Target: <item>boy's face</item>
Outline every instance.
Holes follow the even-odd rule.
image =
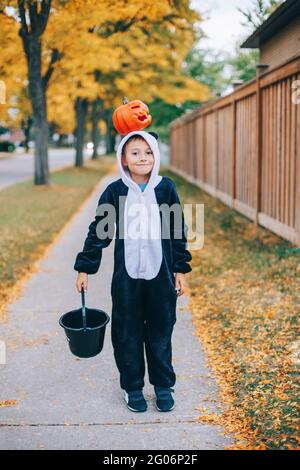
[[[130,174],[144,176],[150,174],[154,165],[154,156],[151,148],[147,142],[143,140],[138,140],[134,139],[126,145],[125,154],[122,158],[122,163],[125,167],[127,164]]]

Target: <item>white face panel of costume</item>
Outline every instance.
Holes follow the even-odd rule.
[[[158,273],[160,269],[162,261],[161,224],[159,210],[154,189],[162,179],[162,176],[158,175],[160,164],[160,152],[157,140],[152,135],[145,131],[132,131],[123,137],[117,149],[117,158],[122,180],[128,188],[128,192],[124,207],[124,241],[125,265],[128,275],[135,279],[153,279]],[[126,141],[134,134],[140,135],[146,140],[153,152],[154,159],[154,163],[148,183],[143,192],[137,183],[133,181],[127,168],[123,167],[121,159],[122,149]]]

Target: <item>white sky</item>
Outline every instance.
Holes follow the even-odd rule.
[[[200,44],[204,47],[209,47],[230,52],[233,51],[235,42],[243,35],[247,38],[252,32],[240,24],[244,19],[243,15],[237,10],[237,6],[247,11],[253,4],[253,0],[191,0],[191,6],[202,14],[203,20],[201,26],[203,30],[209,38],[200,40]]]

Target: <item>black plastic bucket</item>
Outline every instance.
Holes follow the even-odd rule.
[[[110,319],[107,313],[102,310],[89,308],[85,307],[84,293],[83,288],[81,292],[82,300],[82,308],[70,311],[60,317],[59,322],[60,326],[64,329],[71,352],[76,356],[82,358],[88,358],[93,357],[100,353],[103,348],[106,326]]]

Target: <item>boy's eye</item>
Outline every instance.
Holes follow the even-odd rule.
[[[147,151],[147,154],[151,154],[154,152],[150,151]],[[137,155],[137,152],[133,152],[133,155]]]

